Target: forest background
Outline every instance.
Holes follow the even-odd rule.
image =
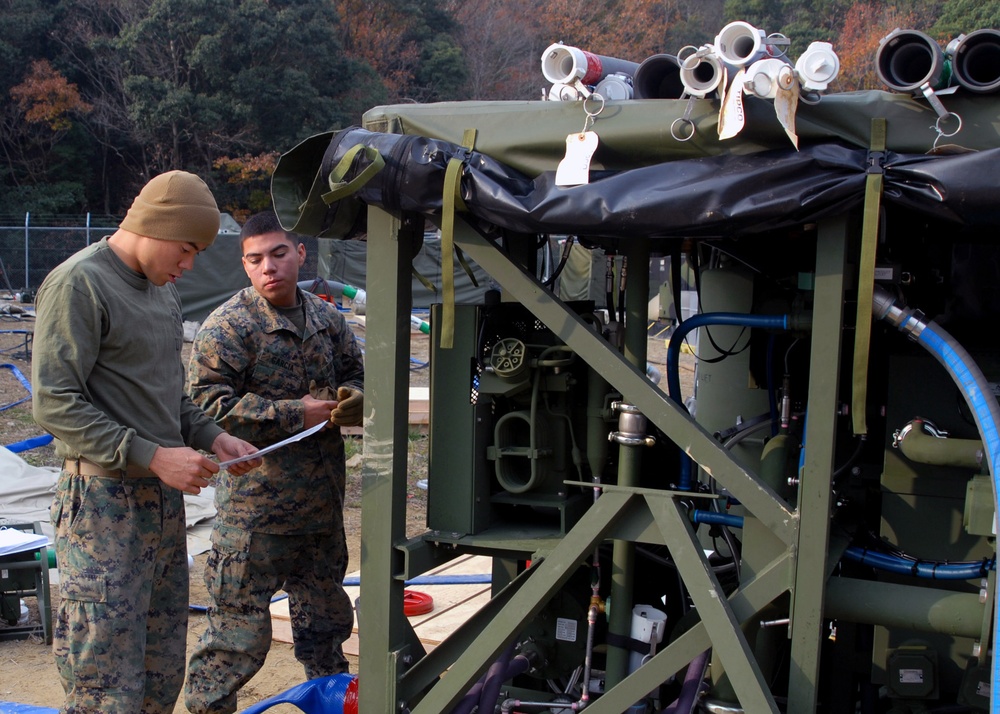
[[[151,176],[176,167],[196,172],[210,182],[222,208],[239,218],[269,205],[269,177],[279,155],[313,134],[359,123],[364,110],[383,104],[461,100],[539,100],[546,86],[540,71],[541,52],[558,40],[599,54],[639,62],[651,55],[709,43],[727,21],[744,20],[769,33],[782,33],[791,40],[789,55],[797,58],[812,40],[831,41],[843,65],[831,92],[879,88],[873,62],[879,40],[897,27],[922,30],[944,45],[952,38],[982,28],[1000,28],[1000,0],[901,0],[893,4],[842,0],[321,0],[0,0],[0,215],[0,225],[18,225],[29,211],[34,222],[64,214],[123,215],[136,192]]]

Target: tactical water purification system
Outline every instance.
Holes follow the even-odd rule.
[[[710,99],[622,101],[594,114],[586,102],[475,102],[377,107],[365,114],[364,125],[314,137],[282,156],[272,182],[276,209],[285,227],[335,238],[364,225],[368,240],[367,328],[359,710],[367,713],[516,712],[996,712],[996,497],[1000,344],[994,331],[1000,311],[1000,99],[960,90],[942,99],[962,121],[962,130],[941,144],[933,107],[915,95],[867,92],[828,96],[798,109],[796,149],[764,100],[747,102],[745,131],[727,141],[717,139],[718,103]],[[405,532],[411,262],[427,220],[437,223],[447,244],[440,303],[432,310],[427,530]],[[492,598],[430,652],[421,644],[403,613],[404,582],[469,552],[492,557]],[[645,377],[650,259],[667,257],[692,269],[700,312],[674,327],[659,387]],[[563,302],[537,274],[538,245],[544,235],[567,235],[611,264],[609,299]],[[583,183],[557,186],[553,173],[581,125],[600,139]],[[471,259],[496,282],[479,304],[454,304],[449,276]],[[697,332],[694,388],[680,378],[681,345]],[[695,128],[688,141],[673,140],[668,129],[683,114]]]

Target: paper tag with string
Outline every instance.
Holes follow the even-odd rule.
[[[718,133],[720,141],[734,137],[742,131],[745,125],[745,114],[743,101],[745,69],[741,68],[736,74],[721,104],[718,120]]]
[[[799,148],[796,126],[796,118],[799,96],[798,86],[790,89],[779,86],[774,102],[776,115],[786,134],[796,149]]]
[[[566,139],[566,154],[557,167],[555,182],[556,186],[568,186],[585,184],[589,183],[589,169],[591,160],[598,146],[598,135],[592,131],[587,131],[568,135]]]
[[[569,134],[566,139],[566,154],[557,167],[555,182],[555,186],[569,186],[580,185],[589,183],[589,173],[591,161],[599,142],[597,134],[590,130],[596,116],[604,110],[604,98],[595,93],[583,101],[583,105],[586,116],[583,132]],[[588,106],[588,102],[595,99],[600,102],[599,108],[592,112]]]

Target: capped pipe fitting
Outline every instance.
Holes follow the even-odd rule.
[[[782,60],[774,58],[767,58],[756,61],[747,68],[744,83],[745,92],[763,99],[775,99],[779,90],[790,91],[795,85],[796,79],[794,70],[791,65]]]
[[[550,86],[546,95],[547,101],[577,101],[585,98],[577,87],[572,84],[557,83]]]
[[[601,96],[606,100],[613,101],[632,99],[634,94],[633,79],[631,75],[621,72],[615,72],[606,76],[595,86],[594,93]]]
[[[795,68],[803,88],[808,91],[826,91],[830,83],[835,80],[839,73],[840,63],[838,56],[829,42],[815,41],[808,46],[806,50],[796,61]]]

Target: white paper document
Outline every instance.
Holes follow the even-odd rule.
[[[38,534],[31,532],[27,532],[14,528],[0,527],[0,556],[26,551],[33,550],[50,544],[49,538],[43,534]]]
[[[232,465],[252,460],[290,444],[301,440],[323,429],[327,425],[326,421],[297,433],[277,443],[261,449],[257,452],[219,463],[220,468],[226,468]]]

